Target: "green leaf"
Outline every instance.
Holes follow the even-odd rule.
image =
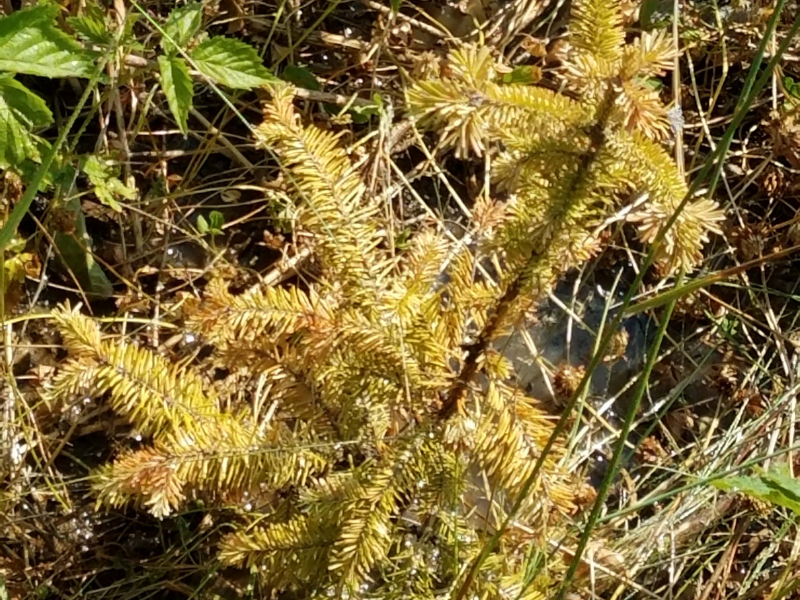
[[[106,45],[111,43],[113,39],[107,13],[94,2],[88,2],[84,8],[83,15],[75,17],[68,17],[67,22],[80,38],[90,43],[102,45]]]
[[[542,78],[542,72],[539,67],[532,65],[524,65],[515,67],[511,72],[503,74],[503,82],[507,84],[529,85],[531,84],[538,83]]]
[[[0,70],[50,77],[88,76],[93,71],[93,63],[91,54],[85,51],[70,37],[55,27],[55,18],[59,10],[55,5],[41,4],[31,8],[19,11],[7,16],[0,18]]]
[[[724,491],[743,493],[754,498],[787,508],[800,516],[800,482],[790,474],[788,467],[784,466],[768,472],[757,472],[756,476],[749,476],[731,477],[714,481],[711,484]]]
[[[353,123],[359,125],[367,123],[372,117],[381,114],[382,106],[377,105],[354,106],[348,111],[351,117]]]
[[[203,9],[202,4],[195,2],[190,2],[183,6],[176,8],[170,13],[164,26],[164,36],[161,41],[162,48],[167,52],[174,52],[177,46],[183,48],[198,32],[202,24]]]
[[[731,316],[727,314],[719,321],[719,330],[727,336],[733,336],[736,332],[740,323],[740,319]]]
[[[119,168],[104,162],[96,156],[92,155],[83,160],[82,169],[89,179],[95,195],[100,202],[118,212],[122,212],[122,208],[118,202],[117,198],[133,199],[136,195],[136,190],[125,185],[119,178]]]
[[[410,241],[412,237],[412,232],[410,228],[404,228],[395,238],[394,242],[395,246],[398,250],[406,250],[410,245]]]
[[[33,129],[46,126],[53,122],[52,114],[43,100],[17,81],[9,74],[0,75],[0,168],[7,168],[17,166],[27,159],[37,162],[40,160],[40,148],[43,142],[32,133]]]
[[[218,211],[211,211],[207,218],[201,214],[198,214],[196,222],[197,231],[202,235],[210,234],[213,235],[221,235],[223,232],[223,227],[225,222],[223,214]]]
[[[42,156],[42,164],[34,173],[22,196],[17,202],[4,224],[0,228],[0,251],[6,247],[29,209],[42,184],[55,161],[73,127],[81,114],[83,108],[95,92],[103,71],[108,61],[108,56],[104,55],[99,58],[86,86],[67,120],[60,124],[57,138]]]
[[[201,72],[214,82],[235,89],[250,89],[275,80],[274,76],[263,65],[261,58],[253,47],[241,41],[224,37],[213,37],[204,41],[191,52],[191,57]]]
[[[197,228],[200,234],[206,234],[209,230],[209,224],[203,215],[198,215],[197,220]]]
[[[800,482],[791,473],[787,465],[782,466],[762,474],[762,476],[770,487],[780,491],[783,496],[800,506]]]
[[[323,87],[313,73],[306,68],[294,65],[287,65],[283,72],[283,78],[287,81],[298,87],[305,88],[310,90],[319,91]]]
[[[323,106],[330,114],[335,115],[347,114],[354,125],[362,125],[368,123],[373,116],[380,116],[384,111],[384,104],[383,99],[378,93],[374,93],[372,97],[372,103],[346,106],[346,110],[334,104],[324,102]]]
[[[651,91],[655,92],[659,92],[663,89],[664,85],[660,79],[656,78],[648,78],[641,81],[642,85]]]
[[[784,76],[782,80],[783,85],[788,95],[794,98],[800,98],[800,85],[789,76]]]
[[[400,7],[402,4],[403,0],[390,0],[390,5],[392,12],[396,13],[399,12]]]
[[[2,262],[3,276],[3,284],[0,288],[0,292],[5,294],[12,285],[22,283],[28,274],[29,265],[38,259],[35,254],[22,252],[21,253],[7,252],[5,260]]]
[[[224,217],[221,212],[217,211],[211,211],[209,215],[209,232],[216,234],[221,234],[225,222]]]
[[[219,235],[223,233],[222,229],[224,225],[224,217],[220,211],[211,211],[207,220],[201,213],[197,218],[197,228],[199,233],[203,235],[208,233],[214,235]]]
[[[188,130],[187,122],[193,99],[193,83],[188,68],[184,59],[177,56],[159,56],[158,61],[161,77],[161,83],[170,109],[181,131],[185,135]]]
[[[57,232],[54,237],[55,246],[58,252],[60,263],[67,267],[74,275],[87,295],[103,298],[107,298],[113,295],[113,288],[111,283],[103,270],[92,255],[92,241],[87,231],[84,216],[77,198],[73,198],[67,204],[64,210],[67,214],[72,213],[74,217],[74,231],[68,233]]]

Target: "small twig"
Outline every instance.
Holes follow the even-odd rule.
[[[306,246],[301,248],[294,256],[284,259],[258,283],[250,287],[247,293],[253,293],[261,289],[268,288],[276,285],[282,281],[291,273],[297,270],[298,266],[310,257],[312,253],[310,246]]]

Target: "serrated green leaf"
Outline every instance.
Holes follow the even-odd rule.
[[[255,48],[241,41],[224,37],[213,37],[204,41],[191,52],[191,57],[201,72],[214,82],[235,89],[250,89],[275,80],[274,76],[264,66]]]
[[[287,65],[283,71],[283,78],[287,81],[298,87],[316,91],[321,90],[322,86],[313,73],[306,68],[294,65]]]
[[[59,14],[60,10],[58,6],[54,3],[48,2],[41,2],[27,8],[13,12],[10,15],[0,18],[0,23],[13,23],[13,28],[10,24],[8,30],[15,28],[20,29],[27,27],[41,25],[52,24]],[[6,29],[0,26],[0,35],[3,35]]]
[[[72,17],[67,17],[67,22],[79,37],[88,42],[103,45],[108,44],[113,40],[107,13],[94,2],[88,2],[84,8],[84,12],[82,16]]]
[[[198,215],[197,220],[197,228],[200,234],[206,234],[209,230],[209,224],[203,215]]]
[[[53,122],[53,115],[43,100],[28,89],[9,74],[0,76],[0,169],[19,165],[27,159],[37,162],[40,160],[40,148],[42,140],[32,133],[33,129],[46,126]]]
[[[800,483],[789,473],[788,468],[784,467],[767,472],[762,472],[752,476],[731,477],[713,481],[712,485],[724,491],[743,493],[754,498],[787,508],[800,516]]]
[[[193,83],[188,68],[184,59],[178,56],[158,56],[158,63],[161,76],[161,83],[170,109],[181,131],[185,135],[188,130],[187,122],[193,99]]]
[[[93,64],[91,54],[82,49],[73,39],[55,27],[55,17],[58,11],[57,7],[47,4],[41,4],[0,18],[0,70],[49,77],[87,76],[92,72]]]
[[[100,202],[118,212],[122,212],[122,208],[117,198],[133,199],[136,195],[136,190],[125,185],[119,178],[119,168],[103,162],[98,156],[90,155],[83,161],[82,168],[93,187],[93,192]]]
[[[190,2],[183,6],[174,9],[168,17],[163,29],[165,34],[161,41],[161,45],[164,50],[168,52],[174,52],[177,47],[183,48],[199,30],[202,24],[203,8],[201,4],[197,2]]]

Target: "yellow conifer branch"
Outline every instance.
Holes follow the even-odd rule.
[[[363,197],[364,186],[358,173],[334,134],[313,126],[301,127],[293,110],[291,88],[276,85],[273,89],[273,100],[265,107],[265,119],[258,131],[260,144],[276,152],[291,184],[297,190],[300,225],[312,234],[319,254],[333,275],[342,282],[348,281],[357,289],[372,287],[375,283],[385,259],[377,249],[383,236],[375,225],[376,205],[370,200]]]
[[[181,431],[156,442],[154,446],[125,454],[111,464],[103,468],[95,478],[94,488],[100,504],[119,506],[133,499],[145,506],[154,516],[165,517],[181,506],[188,490],[219,495],[239,493],[256,489],[261,484],[276,490],[290,484],[304,485],[308,477],[320,472],[328,463],[321,455],[301,447],[294,447],[296,442],[289,433],[277,426],[262,433],[259,428],[245,425],[231,415],[219,414],[195,422]]]
[[[64,335],[65,342],[74,355],[46,390],[45,396],[48,400],[70,402],[78,394],[100,396],[108,392],[114,409],[129,420],[143,435],[162,435],[170,431],[180,431],[187,423],[215,411],[215,401],[204,392],[202,381],[196,374],[171,363],[163,357],[137,346],[101,339],[97,324],[74,310],[63,308],[54,311],[54,317]]]

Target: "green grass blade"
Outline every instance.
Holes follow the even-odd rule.
[[[669,303],[662,317],[654,340],[649,349],[646,362],[638,380],[633,399],[628,409],[619,434],[619,439],[615,445],[613,454],[599,489],[591,512],[582,533],[567,572],[556,596],[556,600],[562,600],[568,590],[569,585],[574,577],[580,564],[580,560],[593,532],[610,491],[612,483],[619,469],[625,448],[625,443],[632,429],[641,402],[649,385],[650,376],[657,361],[664,336],[677,300],[673,299]],[[682,272],[678,277],[679,282],[682,278]]]

